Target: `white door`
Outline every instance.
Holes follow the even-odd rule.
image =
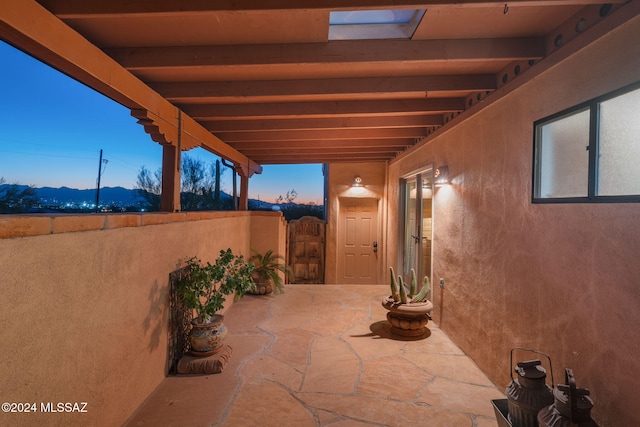
[[[355,198],[341,199],[340,206],[340,212],[338,256],[338,282],[344,284],[379,284],[377,275],[378,213],[378,203],[377,199]]]

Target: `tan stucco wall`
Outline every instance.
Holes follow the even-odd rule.
[[[230,247],[237,253],[250,255],[250,244],[260,245],[250,237],[253,216],[248,212],[214,213],[37,217],[3,216],[0,226],[0,268],[0,344],[0,389],[4,402],[28,402],[41,402],[87,402],[88,414],[0,414],[0,425],[120,425],[164,379],[167,370],[168,278],[181,259],[195,255],[206,261],[214,261],[220,250]],[[282,222],[279,216],[258,216],[254,218],[265,230]],[[18,234],[40,234],[29,237],[9,238],[10,230]],[[88,228],[94,231],[71,232]],[[161,224],[144,226],[145,222]]]
[[[250,235],[251,248],[262,254],[269,250],[273,250],[273,253],[281,255],[286,259],[285,263],[288,263],[287,256],[287,225],[283,215],[279,212],[252,212]],[[285,280],[284,273],[279,273],[283,279],[283,283],[287,283]]]
[[[387,162],[362,162],[358,163],[333,163],[328,166],[328,196],[326,238],[326,255],[325,284],[337,284],[337,246],[340,203],[341,198],[370,198],[378,200],[378,231],[379,237],[378,270],[378,276],[382,279],[386,270],[386,257],[384,253],[384,240],[387,228],[386,215],[386,192]],[[356,176],[361,176],[363,187],[354,191],[352,185]]]
[[[537,77],[505,97],[391,165],[389,169],[390,200],[397,198],[397,177],[426,163],[447,164],[454,184],[437,189],[434,201],[434,279],[445,278],[445,289],[434,287],[435,320],[478,364],[502,388],[509,382],[509,351],[518,345],[550,353],[557,383],[564,381],[564,368],[572,368],[580,387],[590,388],[595,404],[593,415],[602,427],[640,425],[636,391],[640,389],[640,224],[640,204],[583,204],[535,205],[531,203],[532,146],[534,121],[640,79],[640,18],[620,28]],[[398,213],[395,205],[390,204],[389,221],[396,226]],[[389,262],[393,265],[397,242],[389,241]],[[533,357],[523,353],[519,360]]]

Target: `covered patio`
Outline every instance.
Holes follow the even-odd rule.
[[[435,1],[252,1],[4,0],[0,9],[0,38],[126,106],[163,151],[162,212],[137,214],[53,215],[7,215],[0,217],[0,352],[0,391],[7,402],[89,402],[88,414],[0,414],[0,425],[179,425],[190,415],[194,424],[271,425],[272,411],[301,425],[396,425],[401,420],[437,420],[430,425],[484,427],[494,424],[489,399],[500,396],[511,369],[508,351],[517,346],[548,352],[558,369],[573,368],[580,386],[590,389],[595,403],[593,415],[601,427],[640,426],[635,390],[640,389],[640,219],[638,94],[640,90],[640,0],[600,3],[594,0]],[[313,162],[326,164],[325,285],[290,287],[285,294],[270,299],[250,298],[226,307],[234,352],[228,369],[219,376],[168,378],[170,275],[191,255],[211,261],[222,248],[249,256],[252,247],[286,253],[286,225],[280,213],[247,211],[250,178],[268,164]],[[380,303],[390,266],[406,274],[417,261],[434,284],[430,297],[434,305],[431,336],[421,341],[397,341],[386,336]],[[180,155],[197,146],[231,162],[240,176],[239,211],[182,212],[180,204]],[[579,128],[565,131],[557,141],[573,143],[567,167],[552,167],[561,179],[576,179],[580,197],[539,197],[538,123],[551,123],[580,112]],[[375,9],[416,11],[419,23],[400,39],[340,39],[331,28],[331,12]],[[620,142],[607,174],[623,184],[619,194],[596,194],[600,158],[598,126],[603,101],[631,99],[614,113],[612,122],[628,133],[625,139],[615,132],[609,142]],[[346,256],[349,213],[365,207],[378,216],[360,217],[367,225],[362,256],[371,266],[361,284],[351,279]],[[439,167],[447,166],[447,181],[434,185]]]
[[[348,285],[288,285],[284,294],[272,296],[247,296],[232,306],[224,316],[230,332],[225,341],[233,350],[232,358],[221,374],[206,376],[180,376],[166,378],[125,424],[129,426],[225,426],[232,427],[255,426],[386,426],[427,425],[453,427],[496,427],[491,399],[502,399],[505,386],[497,388],[476,365],[435,323],[430,321],[426,335],[416,338],[404,338],[391,335],[381,302],[388,294],[388,286]]]

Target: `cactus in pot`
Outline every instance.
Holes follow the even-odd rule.
[[[418,336],[423,335],[426,331],[425,327],[430,317],[429,314],[433,308],[433,304],[426,299],[430,288],[430,283],[427,276],[424,277],[422,286],[418,291],[417,286],[416,272],[412,269],[410,282],[408,288],[401,276],[396,277],[392,266],[390,270],[391,284],[391,295],[382,301],[382,305],[388,310],[387,318],[391,325],[391,332],[403,336]]]
[[[395,302],[399,302],[404,304],[422,302],[426,301],[426,297],[430,289],[430,282],[428,276],[425,276],[423,280],[423,284],[419,291],[416,294],[417,286],[417,282],[415,270],[411,268],[411,280],[409,288],[407,289],[401,276],[396,280],[393,267],[390,267],[391,283],[391,297]]]

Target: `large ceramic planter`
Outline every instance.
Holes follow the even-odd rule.
[[[214,315],[209,323],[196,323],[194,319],[191,323],[192,327],[189,334],[190,350],[190,354],[194,356],[203,357],[209,356],[214,354],[220,350],[228,331],[226,327],[222,322],[224,318],[222,315]]]
[[[255,279],[254,278],[255,284],[255,289],[248,292],[249,294],[258,295],[266,295],[270,294],[274,292],[274,288],[272,282],[270,281],[255,281]]]
[[[399,302],[394,301],[390,296],[382,300],[383,307],[390,311],[387,314],[387,319],[391,325],[391,332],[401,336],[411,336],[413,337],[423,335],[426,331],[425,327],[429,319],[429,314],[433,308],[433,304],[429,301],[403,304]]]

